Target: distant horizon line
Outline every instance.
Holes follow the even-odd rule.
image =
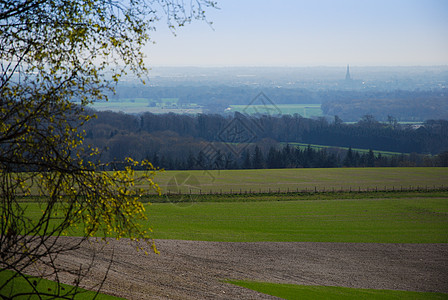
[[[345,68],[349,65],[351,69],[352,67],[373,68],[419,68],[442,67],[448,67],[448,64],[428,65],[364,65],[352,64],[348,63],[350,64],[339,65],[311,65],[307,66],[305,65],[301,66],[275,65],[152,65],[148,65],[148,69],[150,70],[154,68],[205,68],[203,69],[210,68],[292,68],[341,68]]]

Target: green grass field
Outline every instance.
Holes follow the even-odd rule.
[[[23,295],[20,297],[16,297],[13,299],[27,299],[31,300],[38,299],[69,299],[88,300],[92,299],[105,300],[118,300],[123,298],[116,297],[109,295],[89,291],[64,284],[58,285],[53,281],[30,276],[26,276],[26,278],[16,278],[0,290],[0,298],[5,297],[4,299],[9,299],[8,297],[12,295],[33,293],[37,291],[44,294],[48,294],[48,296],[42,295],[40,297],[36,295]],[[14,273],[8,270],[2,270],[0,273],[0,284],[6,282]],[[28,284],[27,280],[34,284],[34,289]]]
[[[377,243],[448,243],[448,192],[427,192],[402,193],[398,192],[378,193],[338,193],[259,195],[229,195],[225,200],[219,195],[203,195],[201,201],[179,202],[178,198],[164,197],[165,203],[145,204],[148,220],[143,224],[145,228],[154,228],[153,237],[159,239],[201,240],[206,241],[239,242],[273,241],[278,242],[354,242]],[[36,220],[42,214],[40,205],[35,202],[26,202],[28,216]],[[76,236],[82,235],[83,227],[74,227],[68,234]]]
[[[359,289],[342,287],[324,286],[311,286],[287,284],[281,284],[261,282],[241,281],[226,281],[229,283],[248,288],[263,293],[279,297],[283,299],[293,300],[336,299],[351,299],[355,300],[360,299],[374,299],[378,300],[387,299],[411,299],[415,300],[424,299],[448,299],[448,294],[438,293],[415,292],[409,291],[387,290]]]
[[[154,237],[164,239],[180,239],[218,241],[287,241],[334,242],[411,243],[448,243],[448,192],[372,192],[317,193],[262,194],[198,195],[167,195],[148,197],[149,202],[167,202],[147,204],[149,222],[144,226],[154,228]],[[313,190],[312,185],[330,190],[332,186],[338,188],[356,185],[363,187],[379,186],[394,187],[411,185],[438,186],[448,182],[448,168],[357,168],[355,169],[292,169],[270,170],[240,170],[216,172],[216,176],[213,182],[205,171],[185,171],[180,174],[197,177],[197,182],[206,182],[204,189],[216,192],[242,189],[256,191],[260,189],[266,191],[270,186],[274,192],[280,187],[284,192],[287,187]],[[25,204],[31,217],[37,217],[41,212],[39,205],[30,199]],[[163,172],[158,178],[162,186],[174,176],[179,176],[179,171]],[[80,235],[80,228],[72,234]]]
[[[312,191],[316,189],[320,191],[343,190],[358,190],[375,189],[380,190],[405,189],[411,187],[430,188],[448,186],[448,168],[338,168],[312,169],[303,168],[299,169],[275,169],[247,170],[173,171],[166,171],[157,175],[156,181],[162,188],[164,193],[191,193],[224,193],[246,191],[257,192],[280,191]]]
[[[187,107],[183,107],[173,106],[173,104],[177,104],[179,99],[177,98],[164,98],[157,100],[145,98],[134,98],[130,99],[125,99],[115,100],[113,99],[107,102],[96,102],[88,106],[94,109],[101,111],[109,111],[131,113],[137,113],[148,112],[156,114],[162,114],[171,112],[181,114],[195,114],[202,113],[203,111],[202,107],[193,104]],[[151,105],[156,101],[156,107]]]
[[[347,150],[350,148],[348,147],[341,147],[322,145],[310,144],[302,143],[298,143],[292,142],[294,143],[280,143],[285,145],[288,144],[291,146],[295,146],[300,148],[302,150],[306,149],[309,145],[312,149],[319,150],[324,149],[337,148]],[[383,151],[372,149],[375,155],[381,154],[383,156],[387,156],[400,155],[403,153],[387,151]],[[356,151],[360,153],[368,153],[370,149],[352,148],[353,151]]]
[[[276,104],[276,108],[270,111],[271,114],[288,114],[292,115],[296,113],[306,118],[318,116],[322,116],[323,114],[320,104]],[[230,105],[233,111],[237,111],[243,113],[251,114],[262,113],[267,113],[265,105],[249,105],[251,106],[243,105]]]
[[[186,194],[234,193],[269,193],[305,191],[309,192],[316,191],[369,191],[420,189],[448,188],[448,168],[421,167],[417,168],[309,168],[287,169],[235,170],[202,170],[180,171],[166,171],[160,172],[155,176],[155,181],[162,189],[163,194],[175,194],[179,193]],[[31,189],[32,196],[38,194],[37,189]],[[145,186],[137,183],[140,188]]]
[[[182,203],[155,203],[148,207],[149,220],[146,226],[154,228],[154,238],[166,239],[198,240],[209,241],[238,242],[272,241],[281,242],[354,242],[377,243],[448,243],[448,192],[443,197],[427,198],[423,196],[418,198],[386,199],[305,200],[300,200],[299,196],[295,201],[236,202]]]
[[[330,193],[314,194],[315,199],[303,200],[312,195],[305,196],[299,194],[281,195],[250,195],[253,199],[247,202],[247,195],[232,195],[232,202],[215,202],[217,195],[210,195],[210,202],[198,203],[162,203],[146,204],[149,220],[143,225],[154,228],[154,238],[232,242],[276,241],[289,242],[356,242],[379,243],[448,243],[448,192],[437,192],[339,193]],[[278,285],[270,283],[255,283],[235,282],[235,284],[287,299],[347,299],[361,298],[380,299],[400,299],[404,298],[417,299],[446,299],[447,295],[443,294],[351,289],[332,287],[308,287],[292,285]],[[27,203],[30,213],[39,214],[40,210],[36,203]]]
[[[149,218],[143,225],[154,229],[153,237],[157,239],[174,239],[231,242],[250,242],[265,241],[288,242],[353,242],[376,243],[448,243],[448,191],[397,191],[402,186],[438,187],[448,182],[448,168],[357,168],[353,169],[290,169],[268,170],[198,171],[172,171],[161,173],[157,180],[165,190],[169,182],[177,176],[177,185],[183,188],[199,188],[204,192],[239,192],[239,189],[265,192],[270,188],[274,191],[282,190],[309,189],[306,193],[203,195],[164,195],[158,198],[152,196],[147,199],[166,203],[145,204]],[[288,299],[296,299],[293,295],[301,295],[300,299],[315,298],[355,298],[392,299],[396,298],[427,299],[447,299],[447,294],[420,293],[374,290],[367,290],[324,287],[309,287],[290,285],[277,285],[269,283],[248,283],[240,282],[236,284]],[[334,188],[372,189],[377,186],[379,190],[385,187],[390,190],[393,186],[395,191],[346,192],[314,193],[314,187],[330,191]],[[38,204],[29,199],[25,203],[30,217],[37,217],[41,212]],[[73,230],[72,235],[79,235],[81,229]]]

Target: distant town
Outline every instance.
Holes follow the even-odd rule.
[[[280,114],[298,115],[311,118],[322,117],[332,118],[337,115],[345,122],[356,122],[365,115],[372,115],[378,120],[386,120],[392,116],[400,122],[420,122],[430,119],[448,119],[448,66],[420,67],[361,67],[348,65],[344,67],[313,67],[303,68],[247,67],[219,68],[173,67],[155,68],[149,71],[149,78],[146,85],[142,84],[139,79],[130,77],[124,79],[116,88],[116,94],[109,95],[109,102],[96,102],[92,108],[103,111],[107,110],[135,114],[147,112],[158,114],[168,113],[191,114],[205,113],[230,114],[243,111],[249,114],[261,114],[262,110],[255,107],[245,109],[261,91],[277,109],[269,113]]]

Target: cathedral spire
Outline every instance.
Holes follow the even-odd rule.
[[[345,78],[346,81],[350,81],[351,80],[349,68],[349,65],[347,65],[346,77]]]

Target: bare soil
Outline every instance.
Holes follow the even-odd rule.
[[[107,275],[102,287],[102,292],[129,299],[279,299],[274,297],[225,283],[224,280],[235,279],[311,285],[322,285],[377,289],[389,289],[448,293],[448,244],[385,244],[363,243],[321,243],[281,242],[231,243],[170,240],[155,240],[160,255],[152,253],[146,255],[127,240],[123,239],[119,241],[109,239],[109,244],[94,242],[84,242],[79,250],[58,256],[58,264],[75,267],[86,266],[93,260],[93,266],[80,285],[91,289]],[[64,282],[71,283],[74,279],[73,275],[65,274],[62,278]],[[63,241],[67,243],[77,238],[65,237]]]

